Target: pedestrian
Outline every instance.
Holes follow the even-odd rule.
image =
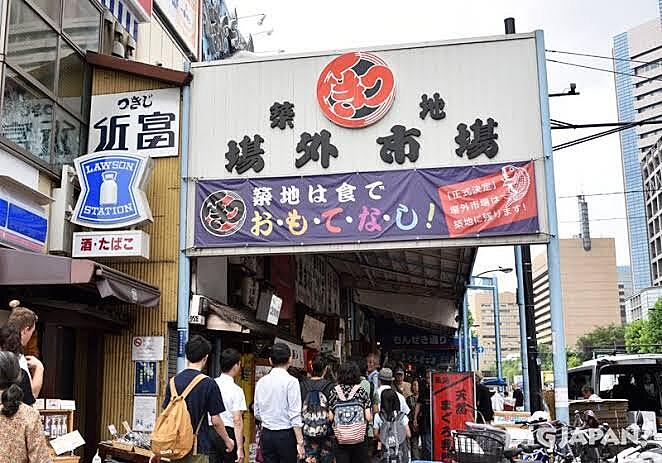
[[[20,333],[14,328],[7,325],[1,328],[0,329],[0,350],[14,353],[18,357],[24,352],[20,340]],[[30,381],[29,374],[25,370],[21,369],[21,377],[18,384],[21,389],[23,394],[22,401],[27,405],[33,405],[36,401],[32,391],[32,386]]]
[[[47,463],[51,462],[39,412],[35,409],[22,403],[22,390],[16,383],[20,380],[21,370],[17,356],[10,352],[0,351],[0,393],[1,397],[0,418],[0,463]]]
[[[330,393],[330,408],[332,413],[334,430],[337,443],[335,451],[336,463],[368,463],[368,445],[366,441],[367,423],[372,420],[371,403],[367,393],[361,386],[361,379],[360,370],[355,362],[346,362],[339,367],[338,374],[338,383]]]
[[[232,452],[235,446],[233,440],[231,440],[220,416],[225,410],[221,393],[215,381],[202,373],[212,349],[211,342],[199,335],[194,335],[187,342],[185,346],[185,352],[187,363],[185,369],[170,380],[170,385],[166,390],[165,398],[162,405],[163,409],[167,408],[174,393],[178,396],[184,396],[193,431],[196,436],[194,447],[188,455],[179,461],[183,462],[206,461],[200,456],[210,455],[212,447],[209,437],[209,433],[202,428],[203,423],[210,415],[213,428],[224,443],[227,452]]]
[[[483,374],[479,371],[475,371],[476,395],[476,406],[478,413],[478,417],[477,421],[489,424],[493,419],[494,414],[492,404],[492,394],[486,385],[482,384]]]
[[[420,460],[420,436],[418,430],[413,428],[414,417],[419,396],[419,380],[415,377],[411,383],[411,390],[412,394],[406,398],[407,404],[410,407],[409,420],[413,425],[409,427],[411,432],[410,445],[411,460]]]
[[[270,362],[273,368],[270,372],[259,380],[256,386],[254,397],[254,411],[256,419],[261,420],[261,446],[264,463],[296,463],[298,459],[305,459],[305,450],[302,429],[302,420],[301,416],[302,406],[300,386],[299,382],[286,371],[292,362],[292,357],[290,347],[283,343],[276,343],[271,347]]]
[[[306,456],[305,463],[331,463],[333,459],[333,452],[331,416],[329,405],[329,400],[333,386],[333,383],[325,378],[328,372],[328,364],[322,356],[318,355],[312,360],[312,371],[310,379],[306,379],[301,382],[302,411],[303,433]]]
[[[394,372],[395,376],[394,385],[396,391],[403,395],[405,399],[411,395],[411,384],[404,381],[405,373],[403,367],[397,367]]]
[[[431,377],[432,371],[426,368],[420,390],[414,414],[414,430],[420,434],[421,443],[420,456],[421,460],[428,461],[432,460],[432,438],[431,405]]]
[[[515,400],[515,408],[523,407],[524,405],[524,396],[523,392],[519,387],[519,386],[516,382],[512,384],[512,389],[513,397]]]
[[[20,306],[20,301],[16,300],[12,300],[9,304],[11,311],[10,315],[7,321],[7,325],[17,330],[20,334],[21,344],[24,350],[30,343],[36,329],[36,324],[38,319],[36,315],[32,310]],[[19,363],[22,369],[26,371],[30,380],[33,396],[38,398],[43,384],[44,370],[42,362],[36,356],[25,356],[22,352],[19,356]]]
[[[221,356],[221,375],[215,380],[223,401],[224,410],[220,415],[221,420],[230,439],[235,441],[235,449],[228,453],[224,442],[213,427],[211,417],[209,417],[209,424],[208,433],[212,444],[209,454],[210,463],[243,463],[244,456],[243,412],[247,410],[245,396],[241,387],[235,383],[235,379],[241,372],[241,354],[235,349],[230,348],[222,351]]]
[[[369,353],[366,358],[367,368],[367,380],[372,383],[375,390],[379,387],[378,379],[379,369],[379,358],[378,354],[373,353]]]
[[[378,374],[379,386],[377,390],[377,396],[379,400],[383,391],[387,389],[391,389],[394,382],[394,378],[392,370],[389,368],[382,368]],[[408,415],[410,411],[410,409],[407,404],[404,395],[396,391],[395,391],[400,401],[400,410],[404,413]],[[381,410],[381,405],[379,405],[377,410]]]
[[[367,371],[367,361],[365,357],[358,356],[354,361],[357,365],[361,373],[360,380],[361,387],[365,390],[369,397],[371,410],[374,415],[377,410],[376,407],[378,402],[376,398],[376,388],[372,382],[368,381],[365,375]],[[370,459],[376,454],[377,446],[377,442],[374,438],[374,431],[371,419],[367,425],[368,456]]]
[[[408,463],[410,460],[410,451],[408,442],[412,435],[409,426],[409,419],[407,415],[400,410],[400,402],[396,391],[392,389],[385,389],[380,397],[381,411],[375,416],[374,423],[375,435],[381,445],[382,457],[382,461],[386,463]]]

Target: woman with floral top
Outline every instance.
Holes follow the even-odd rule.
[[[39,413],[37,410],[22,403],[22,389],[17,385],[21,377],[21,369],[16,355],[10,352],[0,351],[0,392],[1,396],[0,413],[0,463],[51,463]]]

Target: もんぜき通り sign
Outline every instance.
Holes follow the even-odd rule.
[[[520,35],[337,53],[193,64],[190,160],[188,173],[195,181],[189,191],[188,244],[191,252],[213,253],[214,248],[233,248],[233,252],[249,252],[254,246],[304,252],[307,245],[374,246],[379,242],[416,241],[418,246],[441,245],[443,240],[465,238],[485,240],[493,244],[510,242],[546,242],[548,232],[542,135],[541,91],[535,34]]]

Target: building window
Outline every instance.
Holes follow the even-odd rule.
[[[2,119],[0,126],[0,135],[26,150],[44,162],[47,167],[58,174],[63,164],[70,163],[86,149],[85,136],[87,132],[90,85],[90,71],[84,60],[85,50],[99,51],[101,12],[90,0],[11,0],[10,6],[3,92],[0,104]]]

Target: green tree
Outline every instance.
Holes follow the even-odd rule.
[[[573,368],[579,366],[583,363],[583,361],[577,353],[570,349],[566,349],[567,359],[567,368]]]
[[[645,342],[648,320],[640,319],[629,323],[625,327],[625,344],[628,353],[642,353],[646,352],[646,346],[642,346]]]
[[[584,361],[593,357],[593,351],[596,349],[612,349],[616,346],[623,346],[625,343],[625,331],[623,326],[612,324],[602,327],[597,327],[584,335],[577,340],[576,349],[577,355]],[[660,333],[662,336],[662,329]]]
[[[649,310],[647,320],[642,331],[643,335],[640,339],[640,344],[644,344],[640,347],[639,352],[654,353],[662,353],[662,297],[656,303],[653,309]]]
[[[511,359],[509,360],[504,360],[502,363],[502,373],[503,377],[507,379],[509,384],[513,384],[514,376],[522,373],[521,360]]]
[[[548,344],[538,344],[538,357],[541,363],[541,371],[553,371],[553,355],[551,348]],[[581,365],[583,361],[581,357],[578,353],[569,348],[566,348],[566,356],[567,368],[572,368]]]

